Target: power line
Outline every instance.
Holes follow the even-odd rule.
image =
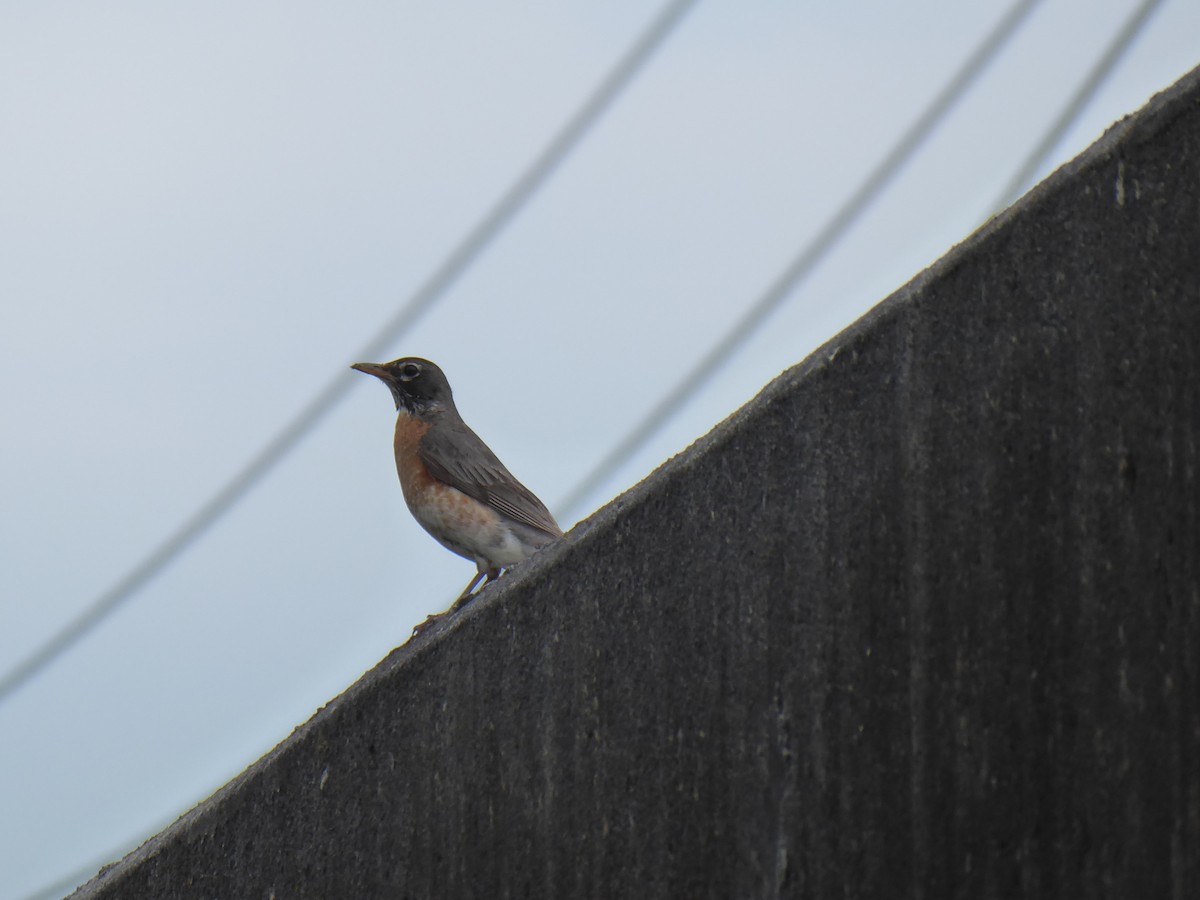
[[[673,0],[665,5],[555,136],[401,308],[360,350],[357,358],[375,358],[413,326],[478,257],[546,181],[662,45],[698,0]],[[332,378],[300,412],[221,489],[158,546],[33,653],[0,678],[0,704],[101,623],[205,534],[284,458],[343,399],[356,379],[347,370]]]
[[[1022,195],[1067,131],[1076,121],[1113,71],[1123,55],[1132,45],[1153,13],[1161,4],[1161,0],[1144,0],[1124,24],[1050,127],[1009,181],[993,206],[992,214],[1003,210]]]
[[[713,378],[735,351],[817,266],[887,186],[1018,29],[1041,0],[1018,0],[902,137],[808,245],[790,263],[734,325],[602,459],[563,499],[558,507],[569,518],[589,496]]]

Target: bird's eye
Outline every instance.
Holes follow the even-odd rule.
[[[410,362],[404,366],[401,371],[401,377],[405,380],[411,380],[415,378],[420,374],[421,370],[419,366]]]

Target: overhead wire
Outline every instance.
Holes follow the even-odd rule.
[[[553,138],[393,316],[359,349],[358,358],[372,358],[384,352],[422,317],[520,211],[654,55],[699,0],[672,0],[664,5]],[[347,370],[330,379],[302,409],[218,491],[153,550],[44,643],[0,678],[0,704],[105,620],[205,534],[279,464],[347,394],[355,380]]]
[[[1138,37],[1154,12],[1161,6],[1162,0],[1144,0],[1124,23],[1050,126],[1006,184],[991,209],[992,214],[1003,210],[1024,193],[1066,133],[1076,122]]]
[[[584,500],[596,490],[657,433],[693,397],[715,376],[722,362],[744,342],[816,266],[887,185],[902,166],[1033,10],[1039,1],[1018,2],[998,24],[951,81],[836,214],[751,307],[639,422],[557,504],[566,518],[579,510]],[[1070,100],[1006,185],[991,211],[999,212],[1020,196],[1070,127],[1076,122],[1163,0],[1144,0],[1119,30]]]
[[[829,220],[720,339],[677,381],[561,500],[557,506],[566,519],[577,513],[585,500],[639,450],[715,376],[734,353],[820,263],[878,197],[992,61],[1041,0],[1018,0],[991,30],[951,79]]]

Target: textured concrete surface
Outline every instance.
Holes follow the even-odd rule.
[[[1194,73],[829,345],[775,382],[743,410],[445,626],[395,653],[232,784],[77,894],[91,898],[514,897],[1182,898],[1200,893],[1200,77]]]

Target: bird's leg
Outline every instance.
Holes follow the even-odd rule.
[[[469,602],[474,597],[473,592],[480,581],[486,579],[485,584],[499,577],[502,570],[498,567],[485,569],[480,568],[464,590],[449,608],[445,612],[437,614],[430,614],[425,621],[415,626],[413,630],[413,636],[417,636],[432,624],[443,616],[453,613]]]
[[[481,569],[471,581],[463,592],[452,605],[448,611],[452,613],[468,603],[475,596],[472,592],[481,579],[486,579],[484,583],[489,583],[500,575],[500,568],[490,568],[485,570]]]
[[[481,566],[475,575],[450,608],[451,611],[457,609],[472,593],[481,580],[485,578],[485,576],[490,578],[493,570],[485,569]]]

